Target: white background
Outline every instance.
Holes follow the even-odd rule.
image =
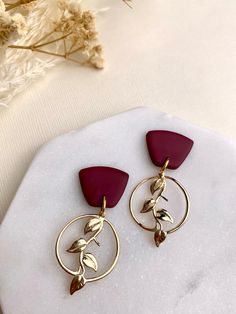
[[[64,63],[51,70],[46,77],[32,85],[28,90],[14,98],[8,110],[0,107],[0,213],[2,218],[6,211],[28,166],[39,147],[53,137],[69,130],[80,128],[93,121],[107,117],[132,107],[147,105],[183,118],[200,126],[212,129],[234,139],[236,138],[236,36],[236,0],[156,0],[134,1],[132,11],[119,0],[100,1],[101,7],[109,5],[111,9],[97,18],[101,41],[105,49],[106,68],[102,71],[79,67],[71,63]]]

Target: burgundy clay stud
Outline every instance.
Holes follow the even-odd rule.
[[[193,145],[193,141],[184,135],[173,132],[161,130],[156,130],[154,131],[149,131],[146,136],[146,140],[149,153],[151,159],[154,164],[159,167],[162,167],[167,159],[170,159],[167,167],[169,169],[178,169],[187,157],[191,150]]]
[[[87,214],[79,216],[75,218],[66,224],[57,237],[55,249],[57,259],[60,266],[68,273],[73,276],[70,287],[70,293],[71,295],[80,290],[88,283],[96,281],[101,279],[108,275],[114,268],[118,260],[120,250],[119,237],[112,223],[105,218],[106,208],[111,208],[117,205],[125,190],[128,181],[129,175],[121,170],[115,168],[98,166],[81,169],[79,175],[82,190],[89,205],[95,207],[100,207],[99,214]],[[106,231],[111,233],[114,237],[115,251],[112,261],[107,264],[108,268],[104,270],[99,263],[94,253],[91,252],[93,247],[88,248],[92,242],[100,246],[99,237],[100,233],[105,232],[103,228],[105,224],[107,226]],[[82,222],[84,225],[83,237],[79,237],[75,234],[71,240],[73,240],[70,246],[67,250],[67,254],[77,254],[76,260],[79,262],[75,270],[67,266],[63,260],[61,254],[61,241],[62,237],[67,236],[65,232],[70,226],[78,221]],[[94,275],[86,274],[89,269],[97,273]]]
[[[99,166],[94,166],[96,167],[91,167],[80,170],[79,175],[82,190],[86,200],[90,206],[97,207],[101,206],[104,194],[106,197],[106,204],[107,208],[111,208],[116,206],[124,192],[126,186],[128,181],[129,175],[121,170],[115,168]]]
[[[188,193],[182,184],[174,178],[165,175],[165,169],[176,169],[180,167],[191,151],[194,142],[189,138],[181,134],[175,132],[163,130],[152,130],[147,133],[146,138],[147,146],[150,157],[154,165],[160,167],[159,174],[145,179],[138,183],[132,192],[129,203],[129,206],[132,217],[137,224],[146,231],[154,232],[154,241],[157,247],[164,241],[167,235],[176,231],[181,228],[186,221],[189,214],[190,204]],[[184,213],[179,222],[175,223],[171,213],[169,210],[162,208],[164,207],[159,205],[161,200],[168,201],[168,199],[163,195],[166,189],[167,181],[172,181],[183,195],[185,200],[185,206]],[[138,210],[134,208],[134,198],[138,189],[149,183],[150,197],[143,202],[143,206],[139,209],[140,213],[152,213],[154,220],[154,225],[151,226],[139,221],[136,211]],[[168,224],[172,224],[172,227],[168,228]]]

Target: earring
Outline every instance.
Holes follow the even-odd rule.
[[[132,217],[139,226],[148,231],[154,232],[154,240],[157,247],[164,241],[167,235],[176,231],[181,228],[187,219],[189,213],[190,203],[188,194],[186,190],[180,182],[173,178],[165,175],[165,169],[177,169],[184,161],[190,152],[194,142],[190,139],[180,134],[170,131],[156,130],[154,131],[149,131],[146,136],[146,140],[149,154],[153,163],[160,168],[158,175],[144,179],[136,186],[132,192],[129,203],[129,206]],[[183,194],[186,206],[185,208],[185,212],[181,220],[171,228],[166,228],[167,223],[174,223],[173,218],[169,212],[165,209],[159,208],[159,203],[161,200],[168,201],[168,199],[162,195],[166,188],[167,181],[172,181]],[[151,212],[154,218],[155,225],[150,227],[143,224],[134,212],[134,200],[137,190],[147,183],[150,183],[150,190],[152,197],[144,202],[140,213],[146,213]]]
[[[70,288],[70,294],[72,295],[76,291],[80,290],[85,284],[96,281],[105,277],[112,271],[116,264],[118,259],[120,248],[119,239],[116,231],[112,223],[105,218],[106,208],[113,208],[118,202],[123,194],[128,181],[129,175],[122,171],[114,168],[97,166],[83,169],[79,172],[79,177],[82,190],[86,200],[90,206],[97,207],[101,207],[98,214],[88,214],[79,216],[67,223],[58,235],[56,242],[55,251],[58,262],[63,269],[73,277]],[[99,246],[98,237],[105,225],[112,234],[114,238],[116,247],[114,257],[109,267],[105,271],[102,266],[102,273],[96,276],[87,276],[86,274],[89,269],[97,272],[98,268],[98,262],[94,255],[87,250],[93,242]],[[61,251],[61,244],[63,236],[69,227],[76,222],[82,222],[84,227],[84,236],[80,238],[76,235],[72,244],[67,250],[68,253],[77,253],[78,265],[76,269],[72,269],[63,262],[60,251]]]

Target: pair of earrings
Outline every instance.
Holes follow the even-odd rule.
[[[89,205],[95,207],[100,207],[99,214],[88,214],[77,217],[68,223],[61,231],[57,239],[55,249],[57,260],[62,268],[73,277],[70,287],[70,295],[81,289],[86,283],[99,280],[105,277],[112,271],[116,264],[118,259],[120,250],[119,237],[112,223],[105,218],[106,208],[111,208],[116,206],[123,194],[128,182],[129,175],[122,171],[114,168],[97,166],[80,170],[79,175],[82,190]],[[141,228],[154,233],[154,240],[157,247],[164,241],[167,235],[176,231],[185,223],[189,213],[189,198],[187,192],[180,182],[173,178],[165,175],[165,169],[177,169],[183,162],[188,155],[193,145],[192,140],[180,134],[170,131],[156,130],[147,132],[146,138],[148,150],[152,161],[156,166],[161,167],[157,175],[142,180],[134,189],[130,197],[129,206],[131,214],[134,220]],[[186,205],[184,214],[181,220],[173,227],[169,229],[164,228],[165,222],[173,223],[173,218],[169,212],[165,209],[159,209],[158,204],[161,199],[168,201],[163,194],[166,188],[167,181],[173,182],[180,190],[183,193]],[[85,276],[86,272],[91,270],[97,272],[98,268],[97,258],[87,249],[94,243],[100,246],[98,239],[100,233],[107,227],[113,236],[115,245],[115,252],[111,262],[107,269],[103,269],[97,276]],[[76,270],[66,266],[62,258],[60,250],[63,236],[68,229],[73,225],[79,222],[83,223],[84,233],[84,237],[77,239],[71,244],[67,250],[68,253],[75,253],[78,258]],[[144,184],[150,184],[150,190],[151,198],[144,201],[141,207],[141,213],[146,213],[151,212],[154,219],[154,226],[149,226],[145,225],[139,221],[134,209],[134,200],[137,192]]]

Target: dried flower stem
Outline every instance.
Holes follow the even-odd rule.
[[[67,54],[67,48],[65,39],[63,39],[63,42],[65,54]]]
[[[36,45],[40,43],[41,41],[45,39],[51,35],[55,32],[55,29],[54,29],[48,33],[35,42],[34,45]]]
[[[130,4],[129,2],[133,1],[131,0],[122,0],[128,7],[132,9],[133,8]]]
[[[4,3],[6,7],[6,11],[8,11],[14,9],[19,6],[22,5],[28,4],[34,1],[37,1],[35,0],[19,0],[14,3]]]
[[[35,48],[36,49],[31,50],[33,51],[42,53],[54,56],[66,58],[66,54],[53,53],[53,52],[43,50]]]
[[[84,49],[85,47],[86,46],[82,45],[74,49],[73,49],[78,41],[73,42],[69,50],[67,51],[66,43],[65,39],[73,33],[71,32],[70,32],[59,37],[55,39],[41,43],[40,43],[51,35],[56,31],[56,28],[55,28],[34,43],[28,46],[20,45],[9,45],[8,48],[19,49],[27,49],[32,51],[46,54],[59,57],[62,57],[73,62],[77,63],[81,65],[89,64],[91,57],[89,57],[86,61],[82,62],[70,57],[70,55]],[[64,50],[64,54],[56,53],[53,52],[40,49],[39,48],[50,44],[61,40],[63,40]]]
[[[40,44],[41,41],[47,38],[56,31],[55,30],[55,29],[49,33],[45,35],[40,39],[36,42],[28,46],[20,45],[9,45],[8,48],[21,49],[28,49],[34,51],[39,51],[39,49],[37,48],[45,46],[52,43],[56,42],[63,39],[63,40],[67,37],[73,33],[71,32],[70,32],[64,35],[57,38]],[[41,53],[43,51],[41,50],[40,50]],[[55,54],[51,53],[53,54],[51,55],[55,55]]]
[[[69,54],[72,54],[80,50],[84,49],[85,46],[83,45],[73,50],[71,50],[67,53]]]
[[[39,43],[44,39],[46,38],[54,32],[53,30],[52,32],[51,32],[43,37],[34,44],[30,45],[31,46],[17,45],[9,45],[8,48],[21,49],[26,49],[37,52],[43,53],[54,56],[66,58],[67,59],[77,63],[82,64],[82,63],[77,61],[77,60],[70,58],[69,55],[74,53],[84,48],[84,45],[80,46],[73,50],[67,51],[66,46],[65,38],[69,36],[73,32],[71,32],[53,40],[40,44],[37,43]],[[63,39],[64,47],[64,54],[55,53],[48,51],[47,51],[40,49],[39,48],[58,41]]]
[[[44,46],[55,42],[66,38],[67,37],[73,33],[71,32],[68,33],[60,37],[50,41],[40,44],[36,45],[34,43],[33,47],[35,48],[38,48]]]
[[[24,49],[27,49],[32,50],[32,47],[28,46],[16,45],[9,45],[8,48]]]

